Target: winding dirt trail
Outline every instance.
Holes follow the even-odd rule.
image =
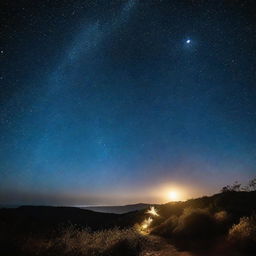
[[[162,238],[158,236],[148,235],[149,240],[150,238],[151,244],[152,246],[146,250],[140,255],[143,256],[243,256],[245,255],[238,252],[232,248],[227,246],[223,241],[218,243],[207,251],[203,252],[198,252],[178,251],[173,245],[163,238]]]
[[[150,240],[152,240],[152,244],[155,244],[155,246],[152,246],[152,248],[143,252],[142,256],[193,256],[191,253],[187,252],[181,252],[177,251],[177,249],[166,241],[165,239],[155,236],[150,236]]]

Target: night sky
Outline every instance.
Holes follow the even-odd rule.
[[[0,6],[0,202],[14,204],[46,204],[61,205],[104,204],[119,204],[143,202],[165,202],[164,190],[176,188],[184,199],[215,193],[223,186],[236,181],[245,182],[256,175],[256,4],[254,0],[121,0],[62,0],[12,1],[2,0]]]

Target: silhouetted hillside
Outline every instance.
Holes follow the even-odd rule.
[[[71,207],[25,206],[14,209],[0,209],[0,242],[5,245],[0,248],[0,255],[34,255],[34,250],[38,251],[38,255],[90,255],[91,239],[101,239],[95,249],[99,255],[123,255],[124,251],[133,253],[126,255],[137,255],[144,249],[140,246],[149,246],[145,239],[141,237],[139,229],[133,229],[142,227],[142,223],[149,217],[145,209],[124,214],[103,213]],[[202,251],[207,252],[213,250],[215,255],[233,255],[234,250],[241,251],[241,255],[255,255],[256,251],[256,218],[254,214],[256,210],[256,192],[226,192],[207,197],[193,199],[183,202],[174,202],[155,206],[159,216],[154,217],[152,223],[144,230],[150,239],[150,234],[165,238],[181,250]],[[103,240],[111,239],[110,244],[104,248]],[[65,248],[71,248],[72,252],[66,253]],[[217,248],[221,248],[221,251],[214,251]],[[112,253],[114,249],[117,254]],[[114,236],[108,239],[109,235]]]
[[[233,192],[235,191],[217,194],[210,197],[204,197],[190,200],[183,202],[170,203],[162,205],[157,208],[160,217],[154,219],[149,232],[169,239],[175,245],[182,250],[210,250],[216,247],[221,247],[227,255],[227,252],[232,252],[228,255],[235,255],[233,250],[242,251],[242,255],[255,255],[256,251],[256,220],[255,216],[256,206],[256,192]]]
[[[14,226],[21,228],[38,230],[39,226],[42,230],[49,228],[56,227],[61,224],[73,224],[85,227],[89,227],[94,230],[107,228],[115,226],[125,227],[134,225],[136,222],[140,222],[143,218],[147,204],[140,204],[116,207],[118,209],[126,209],[142,208],[142,210],[131,212],[124,214],[103,213],[72,207],[61,207],[39,206],[23,206],[12,209],[0,209],[0,220],[2,224]],[[238,221],[240,217],[248,216],[256,210],[256,192],[227,192],[225,193],[217,194],[209,197],[205,197],[189,200],[185,202],[173,202],[156,206],[161,216],[158,222],[168,218],[172,215],[181,215],[185,208],[203,209],[206,208],[211,212],[224,211],[228,212],[232,222]]]
[[[111,213],[122,214],[134,211],[137,211],[146,209],[150,206],[149,204],[139,203],[140,204],[135,204],[119,206],[95,206],[81,207],[81,209],[85,209],[94,211],[98,212]]]
[[[116,226],[126,227],[133,225],[134,219],[138,219],[134,215],[135,213],[119,215],[117,214],[104,213],[94,212],[89,210],[81,209],[73,207],[61,207],[39,206],[22,206],[15,209],[0,209],[0,217],[1,223],[9,227],[15,227],[15,229],[37,232],[42,232],[46,230],[55,228],[61,225],[65,225],[70,224],[77,225],[83,227],[88,227],[93,230],[110,228]]]
[[[167,217],[173,214],[180,215],[185,208],[207,208],[211,211],[220,211],[224,210],[230,213],[234,219],[240,218],[242,216],[247,216],[253,213],[256,209],[256,191],[251,192],[228,192],[216,194],[212,196],[207,197],[207,196],[199,198],[193,199],[188,200],[184,202],[174,202],[161,205],[158,208],[161,213],[162,217]]]

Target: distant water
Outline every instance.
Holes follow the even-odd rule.
[[[73,207],[82,208],[82,207],[74,205],[59,205],[45,204],[47,205],[43,204],[0,204],[0,209],[5,208],[17,208],[21,206],[47,206],[62,207]],[[85,207],[91,207],[91,205],[86,206],[88,205],[84,206]]]
[[[21,206],[22,205],[10,204],[0,204],[0,209],[5,208],[17,208]]]

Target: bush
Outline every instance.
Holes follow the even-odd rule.
[[[176,216],[172,216],[157,226],[152,229],[151,233],[153,234],[162,236],[171,238],[173,234],[173,230],[177,227],[178,221],[178,217]]]
[[[223,233],[228,230],[229,226],[228,219],[228,215],[226,211],[221,211],[211,214],[208,209],[190,208],[185,208],[182,214],[178,216],[173,215],[152,229],[151,233],[154,234],[170,238],[176,238],[180,239],[185,238],[189,238],[190,240],[197,239],[210,239],[219,233]]]
[[[214,217],[210,214],[208,210],[204,209],[198,209],[186,208],[180,218],[179,218],[177,227],[174,230],[174,234],[178,237],[188,238],[199,239],[203,239],[212,237],[215,233],[215,221]]]
[[[231,244],[237,247],[242,250],[249,251],[256,251],[256,215],[249,217],[244,217],[240,218],[240,220],[238,224],[233,225],[231,229],[229,230],[228,239]]]
[[[218,211],[220,212],[216,212],[214,215],[215,220],[219,223],[224,222],[228,220],[228,215],[226,211]]]

